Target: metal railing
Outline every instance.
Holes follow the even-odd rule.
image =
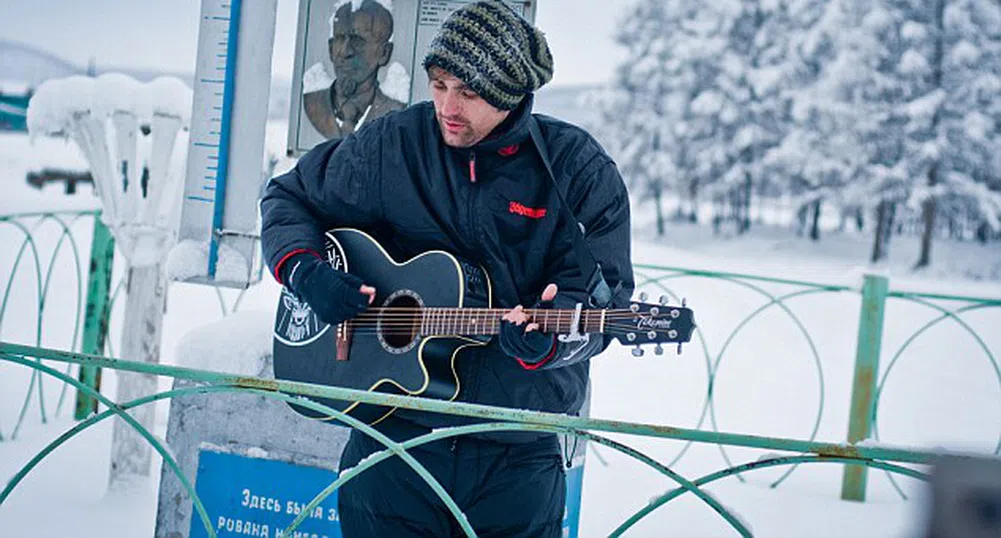
[[[827,370],[847,357],[828,356],[815,340],[831,326],[810,329],[796,305],[817,296],[845,295],[858,303],[858,314],[846,442],[854,444],[870,439],[880,441],[877,419],[881,398],[891,374],[915,342],[946,323],[954,324],[963,336],[980,352],[998,388],[999,396],[996,404],[1001,407],[1001,369],[998,364],[998,355],[1001,351],[1001,337],[992,329],[1001,326],[1001,299],[897,290],[891,290],[889,277],[876,274],[860,275],[860,285],[835,285],[735,273],[727,273],[650,265],[636,265],[637,289],[659,289],[679,303],[683,297],[675,289],[694,287],[693,281],[707,280],[713,283],[714,293],[718,295],[720,284],[732,287],[735,294],[743,291],[745,309],[733,314],[733,328],[721,327],[708,337],[705,328],[726,324],[707,319],[706,312],[720,316],[721,310],[697,301],[693,303],[699,316],[700,326],[696,333],[695,347],[702,353],[707,373],[705,398],[695,428],[709,427],[714,431],[719,431],[716,409],[716,382],[726,358],[731,357],[734,343],[764,316],[777,312],[807,351],[806,357],[815,373],[817,386],[816,411],[812,425],[805,438],[810,441],[817,439],[828,404]],[[883,343],[887,320],[885,313],[890,301],[918,306],[934,315],[913,328],[916,313],[912,310],[889,318],[899,325],[894,343]],[[865,500],[866,467],[846,466],[843,480],[842,499]],[[991,319],[981,319],[982,330],[978,331],[966,318],[989,311]],[[770,485],[776,487],[796,470],[793,465]],[[881,371],[880,360],[884,351],[893,353],[888,365]],[[720,453],[727,465],[733,465],[727,449],[720,445]],[[890,482],[902,498],[908,497],[890,475]],[[938,394],[937,397],[962,399],[965,394]],[[685,456],[686,447],[668,465],[675,465]],[[1000,438],[991,451],[996,455],[1001,454]],[[714,352],[710,340],[723,339]],[[997,424],[985,423],[985,428],[997,428]],[[727,304],[725,310],[733,310],[735,305]]]
[[[0,224],[19,237],[0,302],[0,338],[18,343],[0,343],[0,361],[27,367],[32,372],[16,424],[7,435],[0,423],[0,442],[15,438],[34,397],[39,399],[43,423],[47,418],[43,378],[56,377],[62,384],[57,413],[69,386],[78,389],[78,423],[42,451],[17,474],[0,495],[0,505],[27,473],[57,447],[89,427],[133,407],[187,394],[241,391],[286,401],[299,395],[350,400],[501,420],[487,425],[447,429],[404,443],[394,443],[363,424],[317,403],[295,403],[335,416],[339,421],[368,433],[388,447],[385,452],[340,477],[312,503],[311,508],[352,477],[393,453],[401,456],[440,493],[444,493],[405,451],[415,446],[441,438],[495,429],[555,431],[582,438],[635,458],[675,481],[679,487],[658,497],[619,525],[617,536],[661,506],[690,491],[710,506],[741,535],[750,535],[743,523],[699,488],[717,480],[767,468],[785,468],[770,485],[775,488],[804,463],[844,463],[842,498],[864,500],[868,468],[883,470],[901,497],[907,497],[893,477],[901,475],[924,480],[927,475],[904,465],[930,463],[936,454],[931,451],[886,449],[859,441],[880,439],[878,415],[890,377],[924,338],[949,324],[978,352],[1001,390],[1001,369],[998,364],[999,335],[980,327],[998,327],[1001,299],[891,290],[886,276],[866,275],[858,285],[833,285],[760,276],[648,265],[636,265],[637,289],[659,289],[680,303],[683,288],[697,313],[700,327],[691,346],[703,357],[706,379],[705,393],[695,425],[687,429],[639,422],[613,422],[378,394],[254,378],[242,378],[204,371],[99,358],[109,350],[109,313],[122,287],[110,285],[114,244],[95,211],[0,216]],[[789,333],[782,347],[804,350],[791,358],[805,361],[814,374],[817,391],[810,407],[816,411],[802,436],[765,436],[723,431],[718,406],[720,378],[747,346],[740,344],[760,326]],[[199,386],[168,391],[115,405],[94,388],[101,368],[140,372],[198,382]],[[9,302],[18,272],[34,267],[35,322],[13,339],[4,328],[10,318]],[[58,312],[72,315],[69,334],[56,345],[45,333],[44,312],[54,311],[50,287],[62,264],[74,269],[76,277],[69,279],[73,292],[60,299],[72,301]],[[802,303],[817,300],[847,302],[860,313],[835,327],[847,347],[830,352],[830,326],[811,321]],[[716,445],[724,463],[722,470],[690,480],[672,470],[695,443]],[[595,432],[632,434],[684,442],[680,452],[664,463]],[[187,490],[210,536],[215,536],[201,502],[163,444],[136,423],[131,423],[162,456]],[[852,391],[848,409],[830,408],[830,370],[836,367],[851,370],[851,386],[838,387],[838,395]],[[802,455],[765,457],[751,463],[735,464],[732,452],[739,447],[796,452]],[[699,289],[708,286],[717,294],[721,285],[730,287],[732,300],[722,308],[699,299]],[[92,220],[89,265],[82,264],[88,218]],[[472,531],[447,494],[445,501],[469,535]],[[840,414],[848,419],[847,436],[842,422],[834,427],[826,417]],[[820,437],[847,439],[845,444],[818,443]],[[51,250],[45,250],[37,236],[47,225],[54,229],[41,234]],[[223,315],[229,310],[221,294],[216,290]],[[787,349],[766,349],[764,354],[776,356]],[[895,325],[892,338],[884,338],[888,324]],[[931,313],[919,319],[913,315],[915,309]],[[64,369],[56,370],[42,360],[59,363]],[[1001,455],[1001,438],[991,452]],[[883,355],[891,357],[882,369],[879,363]]]
[[[83,431],[116,414],[124,419],[150,443],[186,490],[208,535],[216,536],[211,520],[189,479],[182,472],[168,448],[125,412],[130,409],[164,399],[200,393],[244,392],[299,405],[331,416],[339,422],[362,431],[386,447],[340,476],[310,501],[283,534],[289,536],[320,503],[345,483],[382,460],[395,455],[407,463],[444,502],[467,536],[477,536],[463,513],[442,486],[407,450],[436,440],[475,433],[503,431],[544,431],[564,434],[594,442],[642,462],[679,485],[653,500],[619,525],[610,535],[619,536],[656,509],[688,492],[710,507],[741,536],[748,537],[753,535],[738,516],[701,488],[721,478],[768,467],[799,465],[807,463],[853,463],[926,481],[927,474],[899,464],[931,464],[942,454],[930,451],[858,446],[690,429],[661,425],[603,420],[377,393],[252,377],[243,377],[206,371],[120,360],[0,342],[0,360],[22,365],[75,386],[101,401],[108,409],[84,420],[53,441],[17,472],[0,494],[0,506],[23,479],[51,452]],[[775,456],[728,468],[694,479],[688,479],[650,456],[605,436],[600,433],[618,433],[735,447],[748,447],[795,452],[801,456]],[[479,418],[498,422],[437,429],[426,435],[401,443],[392,440],[361,421],[301,396],[343,400]],[[154,394],[129,402],[113,402],[72,377],[44,364],[42,360],[60,363],[144,373],[191,381],[197,385]]]
[[[7,274],[0,297],[0,336],[36,345],[57,345],[62,348],[93,353],[102,353],[107,329],[109,303],[107,289],[110,281],[114,247],[110,234],[101,221],[99,211],[68,211],[62,212],[27,213],[0,216],[0,229],[5,235],[4,251],[12,254],[0,267]],[[23,424],[31,401],[37,396],[42,423],[48,421],[50,403],[44,396],[44,378],[33,372],[26,389],[23,405],[11,430],[6,435],[0,423],[0,440],[15,437]],[[85,400],[77,402],[77,418],[84,416],[93,405]],[[63,385],[53,414],[59,414],[63,406],[68,386]],[[10,326],[12,318],[20,324],[15,336],[9,338],[3,328]],[[96,386],[96,372],[88,371],[81,373],[89,386]],[[46,313],[55,311],[61,316],[71,316],[46,323]],[[11,312],[12,299],[16,295],[19,311]],[[55,328],[62,330],[62,335],[49,335],[46,331]],[[54,285],[68,288],[52,293]],[[85,249],[89,249],[89,260],[84,258]],[[33,297],[25,301],[25,294]],[[88,238],[86,231],[89,227],[91,231]]]

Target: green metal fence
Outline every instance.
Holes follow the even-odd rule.
[[[681,301],[680,290],[691,290],[697,281],[711,282],[716,294],[722,286],[743,292],[746,299],[734,315],[734,324],[718,329],[714,336],[723,340],[716,349],[705,333],[714,324],[704,314],[722,306],[693,303],[700,322],[695,345],[704,357],[708,378],[705,397],[696,428],[707,427],[719,432],[715,408],[715,383],[726,359],[733,353],[735,340],[753,328],[755,323],[770,312],[777,312],[786,320],[788,331],[798,336],[809,353],[802,359],[811,363],[816,375],[816,413],[811,429],[803,433],[809,442],[817,438],[825,412],[829,412],[826,372],[836,363],[847,363],[849,356],[833,356],[815,342],[818,335],[831,327],[808,327],[799,308],[806,299],[821,297],[828,303],[836,296],[847,297],[858,304],[858,320],[846,320],[844,334],[855,342],[846,443],[879,442],[877,422],[881,398],[891,374],[917,342],[944,324],[954,324],[980,355],[1000,393],[995,405],[1001,406],[1001,371],[998,364],[1001,341],[996,329],[1001,323],[1001,298],[991,298],[892,290],[888,276],[877,274],[859,274],[855,285],[835,285],[733,273],[727,273],[650,265],[637,265],[637,289],[660,289],[676,301]],[[842,484],[842,499],[865,500],[867,466],[847,465]],[[926,319],[912,318],[916,313],[887,318],[885,313],[894,303],[913,304],[933,314]],[[889,318],[898,322],[897,338],[891,345],[883,337]],[[965,396],[961,393],[935,393],[934,398],[962,400]],[[793,464],[771,486],[777,486],[796,470]],[[727,448],[721,445],[720,452],[727,465],[733,466]],[[881,354],[893,352],[886,368],[880,368]],[[981,313],[979,331],[966,319]],[[902,498],[907,496],[890,475],[889,480]],[[1001,454],[1000,438],[991,451],[996,455]],[[983,428],[997,430],[997,424],[985,421]],[[670,464],[676,464],[685,455],[683,450]],[[930,371],[928,377],[933,378],[942,372]],[[942,369],[948,369],[948,362],[943,360]],[[726,304],[723,309],[734,309],[734,305]]]
[[[27,213],[0,216],[0,226],[4,251],[11,254],[0,267],[3,276],[0,300],[0,337],[37,345],[57,345],[63,349],[80,350],[90,353],[101,353],[106,339],[110,305],[108,294],[113,260],[114,244],[108,230],[100,220],[100,211],[68,211],[62,212]],[[4,425],[0,422],[0,439],[16,437],[25,420],[30,403],[37,398],[40,417],[43,423],[62,410],[69,387],[62,383],[59,397],[54,409],[50,411],[51,403],[45,397],[45,378],[33,372],[25,391],[24,402],[13,426],[5,434]],[[76,402],[76,417],[81,418],[97,407],[85,397]],[[99,387],[99,371],[80,371],[81,378],[91,387]],[[11,309],[13,297],[18,297],[19,312]],[[19,324],[15,330],[3,330],[11,325],[13,319]],[[58,328],[61,334],[48,334]],[[53,319],[49,312],[55,312],[58,319]],[[84,257],[89,249],[89,259]]]
[[[121,287],[111,285],[113,242],[94,212],[0,216],[0,231],[6,226],[20,237],[0,305],[0,337],[13,342],[0,343],[0,362],[27,367],[32,373],[17,423],[7,431],[0,422],[0,442],[15,437],[34,396],[41,404],[43,422],[47,418],[42,390],[45,377],[55,377],[65,387],[78,389],[78,424],[50,444],[20,471],[0,494],[0,505],[32,469],[52,451],[82,431],[116,414],[122,416],[151,443],[187,490],[209,534],[215,536],[201,502],[165,446],[123,413],[129,408],[187,394],[244,391],[286,401],[299,395],[352,400],[500,420],[488,425],[448,429],[406,443],[396,444],[363,424],[318,404],[307,404],[371,435],[388,447],[383,454],[344,474],[314,500],[313,506],[354,476],[386,457],[399,454],[442,496],[469,536],[473,534],[462,515],[436,482],[405,452],[412,447],[441,438],[494,429],[553,431],[584,438],[640,461],[678,484],[622,522],[614,534],[619,535],[663,505],[690,492],[716,511],[739,535],[750,536],[747,526],[700,488],[721,479],[770,468],[784,469],[770,486],[778,486],[803,464],[832,463],[844,465],[842,498],[864,500],[868,468],[882,469],[901,496],[905,496],[894,477],[928,478],[909,464],[927,465],[935,459],[934,451],[891,449],[874,444],[880,440],[879,413],[891,373],[899,371],[910,353],[944,326],[951,326],[976,350],[1001,390],[1001,369],[998,365],[999,336],[986,329],[1001,322],[1001,299],[891,290],[887,276],[860,274],[855,283],[834,285],[759,276],[637,264],[637,289],[659,290],[680,303],[683,289],[701,325],[683,360],[697,359],[704,364],[706,384],[696,423],[685,428],[660,424],[587,419],[377,394],[255,378],[242,378],[204,371],[100,358],[108,347],[108,313]],[[722,428],[719,413],[719,381],[748,348],[746,337],[784,331],[782,348],[799,348],[792,356],[812,369],[817,396],[807,404],[815,416],[799,436],[771,436]],[[168,391],[115,405],[97,390],[101,368],[147,373],[198,382],[198,386]],[[73,286],[75,308],[60,309],[74,316],[69,342],[53,346],[44,335],[46,305],[54,268],[66,263],[61,256],[70,258],[78,276]],[[37,320],[27,336],[12,338],[4,326],[17,272],[35,270],[32,292],[37,296]],[[721,470],[691,480],[673,470],[695,444],[716,445],[723,461]],[[684,442],[683,448],[665,462],[602,435],[622,433]],[[811,320],[803,304],[816,301],[848,301],[851,319],[838,320],[832,337],[830,323]],[[800,455],[766,456],[750,463],[736,464],[732,451],[742,448],[792,452]],[[716,297],[721,289],[729,289],[725,306],[700,300],[699,293],[710,287]],[[770,368],[769,357],[785,351],[761,345],[761,369]],[[57,230],[46,234],[51,250],[43,249],[35,234],[47,225]],[[90,263],[83,270],[80,253],[89,243]],[[217,289],[223,315],[230,309]],[[845,387],[831,381],[831,377],[850,379]],[[935,394],[942,398],[962,398],[963,394]],[[830,416],[848,420],[832,427]],[[847,440],[843,443],[819,442],[820,438]],[[1001,438],[991,452],[1001,455]],[[915,317],[915,309],[929,312],[926,317]],[[998,424],[984,423],[984,430],[996,429]],[[907,304],[906,315],[894,312]],[[840,368],[846,375],[831,376]]]
[[[929,451],[857,446],[689,429],[662,425],[592,419],[376,393],[251,377],[241,377],[213,372],[120,360],[0,342],[0,360],[22,365],[75,386],[101,401],[108,409],[79,423],[43,449],[17,473],[0,493],[0,506],[23,479],[54,450],[88,428],[114,415],[122,417],[145,438],[162,457],[165,465],[175,473],[194,503],[195,510],[209,536],[216,536],[211,520],[188,477],[184,476],[168,448],[127,414],[127,410],[163,399],[181,397],[188,394],[240,391],[305,406],[331,416],[348,426],[359,429],[385,445],[386,449],[341,475],[313,499],[284,533],[289,536],[315,508],[336,489],[373,465],[391,456],[400,457],[418,473],[444,502],[469,537],[475,534],[462,512],[440,484],[406,450],[440,439],[488,431],[548,431],[585,439],[622,453],[643,463],[675,483],[677,487],[654,499],[622,523],[611,535],[619,536],[657,508],[689,492],[710,507],[741,536],[753,536],[742,520],[701,488],[721,478],[768,467],[798,465],[806,463],[852,463],[924,480],[928,475],[900,464],[932,464],[939,454]],[[601,434],[618,433],[735,447],[750,447],[799,453],[801,456],[777,456],[727,468],[695,479],[687,478],[648,455]],[[438,429],[431,433],[404,443],[394,442],[366,424],[323,405],[300,399],[296,396],[318,397],[453,414],[497,421],[478,425]],[[45,364],[42,360],[57,363],[144,373],[197,382],[195,386],[158,393],[129,402],[114,403],[75,379]]]

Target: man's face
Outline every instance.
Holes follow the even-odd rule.
[[[388,42],[391,32],[391,22],[384,16],[380,16],[377,11],[364,5],[356,12],[351,11],[352,3],[347,3],[340,8],[336,14],[333,29],[333,35],[328,42],[331,61],[335,68],[336,77],[345,81],[362,82],[375,75],[379,68],[387,64],[392,53],[392,44]]]
[[[437,67],[432,67],[429,71],[430,87],[435,109],[436,118],[446,144],[452,147],[464,148],[473,146],[485,138],[509,115],[509,111],[498,109],[488,103],[456,77]]]

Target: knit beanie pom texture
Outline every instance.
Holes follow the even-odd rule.
[[[533,92],[548,82],[553,75],[553,59],[544,34],[500,0],[486,0],[464,5],[449,16],[432,42],[422,64],[426,70],[433,66],[438,66],[458,78],[491,105],[502,110],[514,110],[526,94]]]

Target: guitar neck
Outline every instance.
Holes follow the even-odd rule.
[[[423,308],[420,320],[420,334],[428,336],[463,335],[494,335],[499,333],[502,322],[502,317],[509,309],[443,308]],[[542,309],[525,309],[525,313],[530,317],[532,322],[539,324],[539,330],[544,333],[555,333],[564,334],[571,331],[576,310]],[[599,333],[604,332],[605,310],[582,310],[580,314],[580,331],[586,333]]]

